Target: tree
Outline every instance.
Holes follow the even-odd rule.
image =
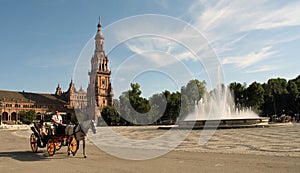
[[[45,114],[44,117],[43,121],[44,120],[46,122],[51,122],[52,120],[52,114]],[[77,118],[76,119],[77,121]]]
[[[246,101],[246,86],[239,83],[234,82],[229,85],[229,87],[231,92],[233,92],[233,93],[235,104],[236,105],[237,105],[239,109],[240,107],[245,105]]]
[[[262,86],[265,92],[264,93],[264,102],[261,107],[262,113],[265,116],[269,116],[274,115],[274,101],[273,101],[274,99],[272,94],[272,90],[271,90],[269,85],[265,83],[263,84],[262,85]]]
[[[128,122],[132,123],[134,121],[133,116],[130,115],[132,115],[132,111],[131,106],[129,100],[129,96],[128,92],[130,91],[126,91],[122,93],[123,94],[119,96],[120,104],[119,110],[118,110],[121,116],[122,117]]]
[[[175,122],[180,115],[182,106],[181,97],[181,93],[179,92],[175,92],[171,94],[171,97],[169,101],[171,102],[169,102],[170,108],[169,119],[171,122]]]
[[[296,107],[296,112],[294,113],[298,114],[299,117],[300,105],[300,74],[299,76],[292,80],[291,81],[295,82],[296,86],[297,84],[297,89],[298,91],[296,95],[296,99],[295,97],[296,100],[296,104],[297,102]]]
[[[117,110],[115,111],[119,111],[120,109],[120,101],[118,99],[114,99],[113,103],[114,103],[113,107]]]
[[[288,92],[287,89],[287,82],[286,80],[281,78],[276,78],[278,79],[269,79],[267,83],[268,84],[262,85],[264,86],[265,94],[265,100],[264,109],[265,113],[273,115],[280,115],[285,113],[285,110],[287,110],[287,106],[286,108],[287,103],[286,96]],[[271,104],[273,108],[270,107]]]
[[[195,108],[195,104],[199,104],[198,103],[202,97],[203,98],[206,92],[206,82],[204,81],[200,82],[199,80],[195,79],[189,81],[185,87],[184,85],[181,89],[181,102],[182,108],[181,113],[185,116],[192,112]]]
[[[191,102],[187,95],[183,94],[181,96],[181,112],[180,117],[179,115],[180,120],[184,120],[190,113],[192,113],[195,108],[195,102]]]
[[[189,98],[190,102],[192,102],[194,103],[199,101],[203,97],[206,92],[206,82],[204,81],[200,82],[199,80],[195,79],[189,81],[186,86],[183,86],[181,90],[181,94],[183,94],[187,96]]]
[[[295,82],[291,80],[289,82],[288,80],[287,89],[288,92],[287,97],[287,108],[286,113],[291,116],[296,116],[294,115],[298,113],[299,96],[299,93],[298,88],[296,82]]]
[[[258,112],[259,112],[260,108],[264,102],[264,90],[261,84],[257,83],[258,82],[253,82],[246,90],[246,96],[248,99],[247,103],[246,104],[247,106],[252,108]]]
[[[153,123],[157,124],[157,121],[162,117],[166,110],[167,106],[167,100],[164,95],[165,94],[161,93],[159,94],[155,94],[149,98],[149,102],[151,106],[151,108],[149,116],[149,121]]]
[[[181,96],[180,92],[178,92],[170,93],[170,92],[166,90],[161,94],[164,98],[164,100],[166,100],[166,107],[163,113],[163,116],[157,121],[162,122],[175,123],[179,116],[180,116],[181,106],[182,106],[181,101]],[[160,110],[160,111],[164,110],[161,108],[165,106],[159,106],[161,107]]]
[[[120,115],[128,121],[134,124],[145,124],[149,123],[148,113],[150,109],[150,105],[148,100],[145,98],[141,97],[141,93],[140,86],[137,82],[136,84],[131,83],[131,90],[122,93],[120,97]]]
[[[116,125],[120,122],[121,118],[119,114],[115,108],[110,106],[105,106],[107,107],[104,107],[101,113],[101,115],[104,121],[109,125]]]
[[[36,118],[36,114],[34,110],[28,110],[30,111],[25,112],[27,111],[20,111],[19,113],[20,117],[20,121],[26,124],[31,124]]]
[[[172,112],[171,102],[172,98],[171,99],[172,94],[168,91],[166,90],[163,92],[162,93],[165,98],[167,103],[166,106],[163,116],[158,120],[161,121],[161,122],[166,120],[170,120],[170,119]]]
[[[149,111],[150,109],[149,101],[146,99],[141,97],[141,93],[142,93],[140,89],[140,85],[138,83],[134,84],[131,83],[131,90],[129,90],[129,97],[130,103],[134,109],[135,110],[139,113],[145,113]]]

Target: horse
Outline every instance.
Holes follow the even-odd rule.
[[[70,146],[72,137],[75,137],[76,143],[77,141],[77,146],[76,151],[73,155],[73,157],[76,153],[79,147],[80,141],[83,141],[83,154],[84,158],[88,158],[87,157],[85,149],[85,142],[87,138],[87,134],[90,127],[91,127],[93,133],[95,134],[96,132],[96,124],[94,120],[87,120],[80,123],[78,123],[74,125],[67,125],[65,130],[65,134],[68,136],[69,136],[68,142],[68,146],[69,144]],[[69,147],[68,148],[68,156],[71,153]]]

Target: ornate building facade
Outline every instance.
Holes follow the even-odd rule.
[[[110,79],[111,72],[108,65],[109,60],[104,51],[104,37],[101,29],[100,19],[97,26],[97,32],[95,36],[95,48],[94,53],[91,59],[91,71],[88,72],[89,78],[89,82],[87,92],[84,91],[82,87],[78,90],[75,87],[72,79],[70,83],[67,91],[63,92],[59,84],[58,85],[54,94],[46,94],[25,92],[7,91],[0,91],[0,123],[8,123],[15,124],[21,120],[17,112],[24,111],[34,110],[37,114],[37,120],[42,118],[47,114],[52,114],[57,110],[61,112],[65,121],[70,121],[71,117],[75,115],[75,110],[86,111],[89,119],[93,119],[98,122],[99,117],[101,117],[101,112],[104,107],[113,105],[113,91]]]
[[[76,89],[73,82],[71,80],[68,90],[65,92],[62,91],[59,84],[58,85],[54,94],[50,94],[34,93],[22,91],[23,92],[11,91],[6,91],[0,90],[0,114],[1,112],[0,121],[1,123],[16,124],[20,122],[20,118],[18,113],[21,111],[25,111],[34,110],[37,116],[37,120],[41,119],[47,114],[53,114],[57,109],[63,117],[63,120],[66,122],[70,121],[75,109],[87,106],[87,101],[86,97],[87,93],[81,88],[78,92]]]

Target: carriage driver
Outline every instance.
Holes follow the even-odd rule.
[[[55,128],[56,133],[56,135],[59,130],[60,132],[60,128],[62,124],[62,117],[58,112],[57,110],[54,115],[52,117],[52,122],[55,124],[53,124]]]
[[[56,124],[62,124],[62,117],[58,112],[57,110],[54,115],[52,117],[52,122]]]

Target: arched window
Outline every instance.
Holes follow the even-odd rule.
[[[2,115],[2,121],[7,121],[8,119],[8,113],[7,112],[3,112]]]
[[[16,112],[12,112],[11,115],[11,120],[13,121],[17,121],[17,113]]]

